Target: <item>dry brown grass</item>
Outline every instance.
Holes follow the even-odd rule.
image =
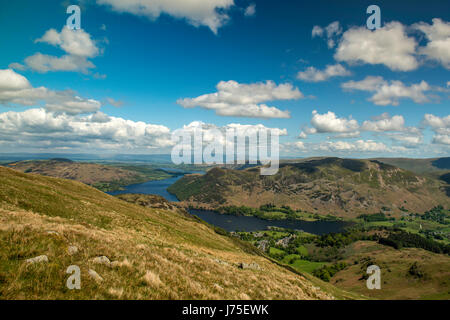
[[[77,182],[19,173],[9,169],[0,168],[0,274],[0,299],[260,299],[332,299],[331,295],[318,288],[303,276],[295,274],[260,256],[244,252],[241,246],[231,239],[217,234],[211,228],[177,212],[145,208],[117,199]],[[68,290],[65,285],[68,276],[65,272],[69,265],[78,265],[81,270],[81,290]],[[44,254],[50,259],[47,264],[26,265],[25,259]],[[106,255],[113,262],[113,266],[95,265],[91,258]],[[241,262],[259,264],[262,270],[241,270],[236,265]],[[87,271],[92,268],[105,280],[98,283],[89,278]],[[80,250],[72,256],[66,252],[69,245],[76,245]],[[216,263],[217,258],[227,264]],[[56,231],[56,235],[47,232]]]

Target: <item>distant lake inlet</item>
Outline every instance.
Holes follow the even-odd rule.
[[[189,212],[210,224],[224,229],[229,232],[234,231],[258,231],[265,230],[272,226],[277,227],[296,230],[302,230],[309,233],[320,235],[330,233],[342,232],[351,223],[340,221],[314,221],[292,220],[266,220],[250,216],[237,216],[221,214],[213,211],[190,209]],[[177,197],[167,191],[167,188],[178,180],[184,176],[182,175],[177,176],[162,180],[155,180],[127,186],[123,190],[111,192],[107,194],[114,195],[129,193],[140,194],[149,194],[160,195],[169,201],[176,202],[178,201]]]

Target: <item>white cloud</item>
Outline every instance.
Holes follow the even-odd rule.
[[[423,142],[423,136],[421,135],[408,135],[400,134],[396,133],[398,134],[390,134],[389,137],[393,140],[399,142],[401,142],[403,146],[411,148],[422,144]]]
[[[403,131],[405,122],[404,118],[400,115],[396,115],[391,117],[388,113],[385,113],[378,117],[373,120],[364,121],[361,127],[362,130],[369,131],[377,132],[396,131]]]
[[[66,55],[59,57],[37,53],[32,56],[25,58],[25,64],[32,70],[44,73],[51,71],[72,71],[77,72],[88,73],[89,69],[95,68],[95,65],[84,57],[80,57],[76,56]]]
[[[280,146],[280,152],[286,152],[284,153],[291,154],[300,151],[305,152],[303,151],[307,151],[307,148],[305,144],[301,141],[298,141],[294,142],[288,142],[282,143],[278,146]]]
[[[124,104],[124,102],[120,100],[116,100],[112,98],[108,97],[107,99],[106,97],[106,103],[107,103],[113,106],[118,108],[123,106]]]
[[[39,148],[47,148],[54,149],[59,147],[85,150],[94,149],[121,150],[119,151],[139,149],[144,150],[168,147],[172,145],[169,128],[164,126],[132,121],[106,115],[102,113],[97,113],[86,116],[76,116],[65,114],[58,114],[40,109],[31,109],[21,112],[15,112],[11,111],[0,114],[0,137],[3,147],[34,149]]]
[[[297,78],[301,80],[313,82],[319,82],[328,80],[329,78],[347,76],[351,75],[351,72],[344,67],[340,64],[336,64],[334,65],[327,65],[324,70],[319,70],[314,67],[309,67],[304,71],[298,73]]]
[[[435,135],[433,139],[433,143],[437,144],[450,145],[450,135]]]
[[[348,90],[359,90],[363,91],[374,92],[373,96],[367,100],[371,101],[377,105],[391,105],[398,106],[400,99],[410,99],[417,103],[424,103],[429,101],[429,97],[425,93],[433,89],[425,81],[421,81],[420,83],[407,86],[400,81],[387,81],[380,77],[367,76],[364,80],[358,81],[350,81],[342,84],[342,88]]]
[[[424,126],[428,126],[436,133],[433,139],[433,143],[437,144],[450,145],[450,115],[443,117],[436,116],[432,114],[425,114],[424,118],[422,122]]]
[[[337,61],[344,61],[348,63],[382,64],[395,71],[410,71],[418,68],[418,63],[415,57],[416,47],[416,42],[414,38],[408,37],[405,31],[405,27],[400,22],[392,22],[387,24],[383,27],[374,31],[369,30],[365,27],[355,27],[348,30],[343,34],[334,56]]]
[[[69,100],[63,101],[47,102],[46,107],[47,110],[55,112],[64,112],[68,114],[74,115],[78,114],[89,113],[99,110],[101,106],[101,103],[93,99],[85,99],[75,96]]]
[[[307,133],[306,133],[303,131],[301,131],[298,137],[300,139],[307,139],[308,136]]]
[[[211,131],[215,129],[221,131],[224,137],[226,132],[229,129],[233,129],[236,133],[237,136],[244,135],[252,133],[256,133],[262,130],[270,130],[271,132],[280,136],[285,136],[288,134],[287,129],[274,128],[270,128],[265,126],[261,124],[253,125],[249,125],[237,123],[233,123],[225,125],[220,127],[214,124],[209,123],[205,123],[201,121],[194,121],[177,130],[180,131],[190,133],[194,133],[195,130],[201,130],[203,134],[203,141],[207,143],[213,141],[216,137],[207,134]]]
[[[443,65],[446,69],[450,69],[450,23],[443,21],[438,18],[432,20],[433,24],[431,25],[423,22],[413,25],[413,27],[423,32],[426,36],[429,41],[425,47],[420,47],[418,51],[420,54],[425,55],[428,59],[437,61]]]
[[[23,76],[17,73],[10,69],[5,69],[7,70],[0,70],[0,92],[11,91],[22,90],[31,88],[31,85],[27,79]]]
[[[329,139],[347,139],[356,138],[360,137],[361,132],[359,131],[356,131],[352,132],[340,133],[332,136],[326,137]]]
[[[424,125],[429,126],[433,129],[435,130],[446,129],[450,129],[450,115],[449,115],[445,117],[439,117],[432,114],[426,114],[423,121]]]
[[[317,25],[313,27],[312,32],[312,37],[322,37],[326,36],[327,44],[329,48],[333,48],[334,47],[336,42],[336,38],[341,34],[342,34],[342,29],[339,22],[335,20],[335,22],[329,24],[327,27],[323,28]]]
[[[85,99],[75,95],[74,92],[68,90],[64,91],[55,91],[42,87],[34,88],[25,77],[10,69],[0,70],[0,104],[14,105],[33,106],[43,103],[46,109],[53,111],[64,112],[70,114],[88,113],[98,111],[101,106],[100,102],[92,99]]]
[[[245,10],[244,15],[247,16],[254,16],[256,13],[256,4],[253,3],[249,5]]]
[[[281,100],[288,100],[299,99],[304,96],[299,90],[288,83],[277,85],[272,81],[268,81],[264,83],[242,84],[232,80],[226,82],[221,80],[216,87],[218,92],[202,95],[195,98],[188,98],[180,99],[176,102],[185,108],[190,108],[199,107],[211,110],[215,110],[216,114],[223,116],[247,117],[260,118],[290,118],[289,111],[283,111],[274,107],[268,106],[262,102]]]
[[[39,52],[25,59],[25,65],[14,63],[10,64],[10,67],[20,71],[28,68],[32,70],[44,73],[52,71],[64,71],[81,72],[87,74],[89,70],[95,68],[95,65],[87,59],[93,58],[99,55],[100,51],[95,42],[88,33],[83,30],[73,30],[63,27],[60,33],[53,28],[46,32],[43,36],[35,41],[37,43],[46,43],[57,47],[64,51],[66,54],[60,57],[44,54]]]
[[[324,114],[320,114],[315,110],[312,112],[313,116],[311,120],[312,127],[312,133],[346,133],[353,132],[359,129],[358,123],[355,119],[338,118],[334,112],[330,111]]]
[[[313,38],[318,37],[322,37],[324,33],[324,29],[321,27],[317,25],[313,27],[312,32],[312,36]]]
[[[333,142],[329,141],[318,144],[315,148],[316,150],[332,152],[379,152],[388,151],[389,149],[384,143],[371,140],[358,140],[353,142],[343,141],[337,141]]]
[[[96,57],[99,53],[99,49],[91,38],[90,34],[81,29],[79,30],[72,30],[66,27],[63,27],[60,33],[54,29],[49,29],[43,36],[35,41],[37,43],[41,42],[56,46],[60,48],[68,54],[75,56],[91,58]]]
[[[163,13],[179,19],[186,19],[188,23],[194,26],[207,26],[216,34],[218,29],[224,25],[230,17],[224,12],[234,5],[234,0],[210,0],[206,1],[202,0],[119,0],[97,0],[98,4],[111,6],[114,11],[120,12],[124,12],[146,17],[150,19],[156,19]]]

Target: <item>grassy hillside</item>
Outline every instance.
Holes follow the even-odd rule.
[[[434,253],[416,248],[406,248],[399,250],[384,246],[372,241],[358,241],[345,248],[346,260],[348,267],[334,275],[330,282],[336,286],[377,299],[450,299],[450,259],[448,255]],[[368,264],[378,265],[381,269],[381,290],[368,290],[365,285],[365,271]]]
[[[153,180],[163,179],[171,177],[171,175],[163,171],[146,166],[118,165],[104,165],[92,163],[74,162],[67,159],[54,159],[50,160],[35,160],[21,161],[7,164],[7,166],[26,173],[34,173],[49,176],[80,181],[84,183],[95,187],[103,191],[111,191],[119,189],[123,186]]]
[[[194,219],[178,209],[168,210],[142,207],[108,195],[79,182],[23,173],[7,168],[0,168],[0,299],[329,299],[335,297],[355,297],[320,281],[310,280],[264,258],[238,240],[218,234],[214,229]],[[81,290],[68,290],[65,284],[68,277],[66,270],[72,264],[81,268]],[[30,264],[25,260],[43,255],[48,256],[48,262]],[[112,263],[106,265],[95,263],[95,257],[106,256]],[[96,280],[89,275],[89,269],[96,271],[103,280]],[[257,268],[238,268],[240,263],[257,265]],[[69,247],[79,249],[70,254]]]
[[[258,167],[241,170],[235,170],[219,168],[212,169],[202,176],[198,175],[185,176],[170,187],[169,191],[188,204],[199,205],[208,204],[212,206],[239,206],[244,204],[255,208],[269,203],[279,206],[287,205],[294,209],[323,214],[334,214],[346,217],[354,217],[363,213],[375,213],[385,209],[395,215],[400,215],[404,209],[413,212],[424,212],[439,204],[449,207],[450,199],[445,192],[446,184],[442,181],[423,176],[374,160],[357,160],[333,158],[304,160],[299,162],[286,162],[281,164],[279,172],[273,176],[260,176]]]
[[[450,247],[439,246],[444,250],[437,250],[436,242],[400,231],[394,228],[364,228],[358,227],[342,233],[318,236],[298,231],[279,228],[254,232],[238,232],[240,239],[256,246],[265,251],[270,257],[306,274],[318,277],[339,288],[377,299],[450,299]],[[367,275],[366,270],[369,265],[378,265],[381,270],[381,290],[369,290],[366,286]],[[391,245],[384,244],[386,239],[392,240],[397,239],[395,248]],[[403,238],[401,246],[399,240]]]

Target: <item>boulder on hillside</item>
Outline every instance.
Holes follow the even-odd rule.
[[[49,261],[47,256],[45,255],[42,255],[32,258],[26,260],[26,262],[32,264],[45,262],[45,263]]]

